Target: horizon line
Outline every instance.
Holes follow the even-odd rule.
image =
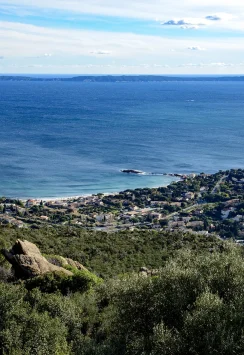
[[[60,75],[77,76],[165,76],[169,77],[180,76],[190,76],[195,77],[200,76],[198,77],[214,76],[218,77],[229,76],[235,76],[233,77],[240,76],[244,76],[244,73],[234,74],[227,73],[227,74],[176,74],[148,74],[150,73],[144,74],[128,74],[121,74],[117,73],[111,74],[89,74],[80,73],[82,74],[68,73],[0,73],[0,76],[20,76],[27,75],[25,76],[42,75],[55,75],[62,76]]]

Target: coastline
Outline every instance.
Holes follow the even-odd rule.
[[[34,197],[6,197],[7,199],[12,200],[18,200],[24,203],[26,203],[28,200],[35,201],[35,203],[46,202],[55,202],[59,201],[62,202],[66,202],[70,201],[70,202],[87,198],[94,196],[95,197],[99,195],[108,196],[113,196],[118,194],[123,191],[126,191],[127,189],[131,190],[149,188],[149,189],[169,186],[172,182],[176,182],[184,180],[190,177],[194,177],[197,175],[194,173],[187,174],[181,173],[148,173],[143,171],[131,170],[128,172],[122,169],[120,171],[129,175],[140,176],[159,176],[170,177],[173,179],[169,183],[152,186],[146,186],[130,188],[130,187],[122,189],[117,191],[107,192],[98,192],[83,194],[78,194],[66,196]]]
[[[42,202],[40,201],[46,202],[57,201],[61,201],[65,202],[73,200],[84,199],[89,197],[101,195],[106,196],[115,195],[119,193],[119,192],[104,193],[100,192],[101,193],[87,194],[81,195],[77,195],[62,197],[50,197],[44,198],[46,197],[40,198],[41,197],[35,198],[8,198],[14,200],[18,200],[22,202],[25,202],[29,200],[32,200],[38,202]]]
[[[24,203],[26,203],[29,199],[38,203],[43,202],[53,202],[57,201],[64,202],[72,201],[82,199],[88,198],[93,196],[95,197],[99,195],[108,196],[114,196],[118,194],[122,191],[126,191],[128,189],[124,189],[124,190],[109,192],[102,192],[86,194],[67,196],[47,197],[39,198],[41,197],[34,198],[28,197],[30,198],[17,198],[19,197],[10,198],[8,199],[14,200],[18,200]],[[134,189],[129,188],[130,190],[134,190],[138,188],[140,189],[147,188],[151,189],[154,188],[165,187],[169,186],[172,182],[176,182],[184,180],[181,178],[175,178],[175,180],[173,180],[169,183],[164,185],[160,185],[148,187],[148,186],[141,187],[137,187],[133,188]],[[174,174],[170,175],[171,176]]]
[[[152,188],[146,187],[122,190],[118,192],[76,195],[42,199],[16,201],[4,199],[1,200],[0,225],[9,225],[19,228],[42,228],[45,224],[52,225],[70,225],[85,228],[89,230],[100,230],[109,232],[123,230],[134,230],[134,228],[172,231],[177,230],[207,235],[220,230],[220,235],[226,235],[234,236],[236,225],[240,230],[237,237],[244,237],[243,214],[241,209],[243,202],[244,169],[233,169],[210,174],[203,173],[197,174],[191,174],[186,178],[170,184],[165,187]],[[205,223],[205,217],[210,218],[209,223]],[[226,218],[230,222],[226,226],[225,222]],[[232,227],[231,232],[228,228],[230,223]],[[216,211],[222,211],[218,214],[216,220]],[[228,188],[228,196],[224,191]]]

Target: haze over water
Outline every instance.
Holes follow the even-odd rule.
[[[19,197],[61,197],[101,192],[109,192],[120,191],[128,188],[160,186],[168,184],[173,179],[163,176],[139,176],[123,174],[119,169],[138,169],[146,172],[165,173],[217,172],[219,169],[244,168],[243,148],[244,126],[244,82],[203,82],[98,83],[60,82],[0,82],[0,196]]]

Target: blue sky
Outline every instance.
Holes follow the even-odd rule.
[[[0,72],[4,74],[11,73],[25,73],[90,74],[244,74],[244,2],[239,0],[206,0],[200,3],[192,0],[153,0],[149,2],[145,0],[92,0],[88,1],[68,0],[4,0],[0,4]]]

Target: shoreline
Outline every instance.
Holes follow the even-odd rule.
[[[109,192],[104,192],[90,193],[78,195],[65,196],[49,197],[6,197],[6,199],[13,200],[18,200],[24,203],[25,203],[29,200],[34,201],[37,203],[44,202],[58,202],[56,201],[65,202],[72,201],[91,197],[95,197],[99,195],[108,196],[113,196],[118,194],[123,191],[130,190],[149,188],[149,189],[169,186],[172,182],[176,182],[181,181],[189,177],[195,177],[196,174],[191,173],[191,174],[166,173],[158,174],[152,174],[151,172],[150,176],[157,176],[157,175],[170,177],[175,179],[164,185],[151,186],[151,187],[147,186],[130,188],[125,188],[124,190]],[[142,172],[143,173],[139,175],[145,175],[148,173]]]
[[[42,202],[61,201],[65,202],[73,200],[83,199],[88,198],[93,196],[95,197],[99,195],[108,196],[113,196],[118,194],[121,192],[128,190],[142,189],[146,188],[150,189],[164,187],[170,186],[169,185],[173,182],[183,181],[179,177],[178,179],[172,180],[169,184],[163,185],[159,185],[150,187],[146,186],[142,187],[136,187],[132,189],[131,188],[123,190],[110,192],[102,192],[94,193],[79,195],[68,196],[46,197],[41,198],[39,197],[35,198],[31,197],[27,198],[7,197],[5,198],[12,200],[18,200],[25,203],[29,200],[32,200],[38,203]]]
[[[45,202],[58,201],[64,201],[62,202],[73,200],[83,199],[94,196],[94,197],[100,195],[100,194],[104,196],[115,195],[119,193],[119,192],[104,193],[100,192],[101,193],[86,194],[82,195],[78,195],[63,197],[50,197],[44,198],[46,197],[41,198],[37,197],[39,198],[10,198],[8,199],[18,200],[22,202],[27,202],[28,200],[32,200],[37,202],[41,202],[41,201]]]

